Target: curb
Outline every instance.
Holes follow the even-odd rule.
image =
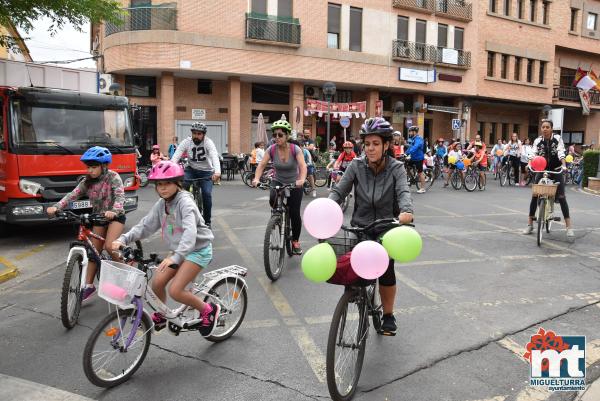
[[[16,277],[19,273],[19,272],[18,268],[4,258],[0,257],[0,283],[2,283]]]
[[[57,388],[11,376],[0,374],[0,399],[17,401],[24,400],[64,401],[92,401],[91,399],[77,394],[62,390]]]
[[[596,195],[600,195],[600,191],[590,189],[586,187],[584,188],[582,188],[584,192],[590,193]]]

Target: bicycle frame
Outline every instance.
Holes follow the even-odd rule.
[[[99,268],[102,259],[100,254],[95,247],[89,237],[91,237],[100,241],[105,242],[104,238],[94,233],[92,229],[88,228],[81,224],[79,228],[78,239],[82,246],[75,245],[71,247],[66,261],[71,260],[71,257],[78,254],[82,257],[82,269],[80,287],[84,288],[86,284],[87,270],[89,261],[88,254],[92,255],[93,260]],[[90,249],[92,252],[88,253]]]

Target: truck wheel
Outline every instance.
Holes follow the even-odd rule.
[[[7,223],[1,222],[0,223],[0,238],[8,236],[9,230],[9,226]]]

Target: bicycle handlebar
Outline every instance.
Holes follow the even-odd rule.
[[[119,247],[119,251],[121,251],[123,258],[126,263],[133,262],[137,262],[143,266],[142,271],[146,271],[148,269],[153,267],[148,265],[151,263],[155,265],[156,268],[161,262],[162,264],[163,259],[159,258],[157,254],[151,253],[149,259],[143,259],[143,254],[140,250],[134,249],[129,246],[123,246],[123,245]],[[174,269],[176,269],[180,266],[177,264],[172,264],[167,267]]]
[[[406,224],[402,224],[395,218],[386,218],[382,219],[378,219],[374,221],[368,225],[364,227],[351,227],[342,225],[342,230],[349,232],[358,233],[362,233],[370,231],[374,229],[375,227],[383,225],[395,226],[399,226],[404,225],[414,227],[414,224],[410,223]]]
[[[563,170],[562,166],[558,168],[561,170],[555,169],[557,170],[543,170],[541,171],[533,170],[531,166],[529,165],[526,167],[531,171],[535,173],[542,173],[555,174],[559,174],[563,173]]]
[[[55,218],[64,220],[72,218],[79,220],[81,224],[92,223],[96,223],[100,225],[109,224],[110,220],[106,219],[103,215],[99,214],[83,214],[79,215],[75,213],[70,210],[57,210],[55,214]]]

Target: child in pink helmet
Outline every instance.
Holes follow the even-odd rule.
[[[164,303],[166,299],[166,286],[170,281],[169,295],[174,300],[199,310],[199,317],[187,323],[197,327],[203,336],[210,336],[216,325],[220,311],[220,306],[213,303],[206,303],[185,289],[203,268],[207,267],[212,259],[212,242],[214,238],[211,230],[206,225],[191,194],[182,190],[183,168],[178,164],[168,160],[159,162],[152,167],[148,179],[156,182],[156,191],[160,198],[145,217],[127,233],[120,236],[111,246],[116,250],[121,246],[148,237],[160,229],[162,238],[170,250],[168,256],[160,263],[152,282],[152,290]],[[152,316],[157,332],[166,326],[166,318],[156,311]]]
[[[161,153],[159,145],[153,145],[152,150],[152,154],[151,152],[150,158],[152,165],[153,166],[154,166],[163,160],[167,160],[168,158]]]

